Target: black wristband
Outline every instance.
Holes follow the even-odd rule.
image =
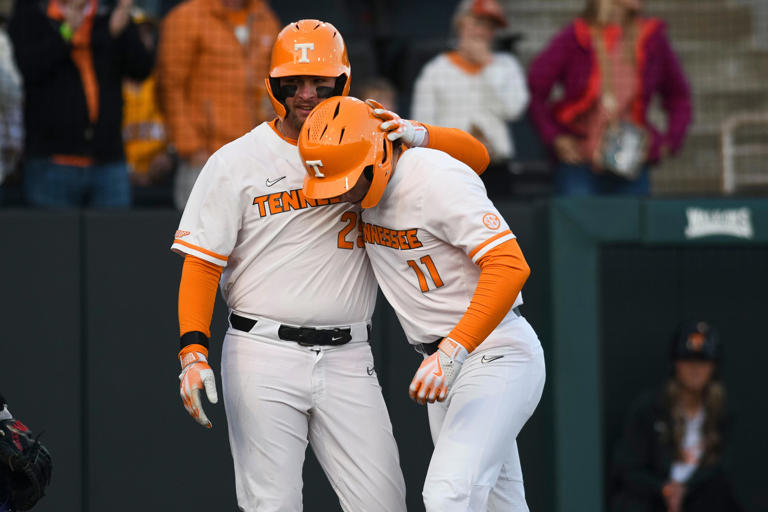
[[[180,341],[180,350],[190,345],[195,344],[201,345],[208,349],[209,345],[209,340],[207,336],[203,333],[199,331],[192,331],[188,332],[181,336]]]

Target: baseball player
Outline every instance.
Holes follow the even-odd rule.
[[[521,289],[530,272],[513,233],[489,199],[477,174],[461,162],[444,153],[430,149],[397,147],[380,132],[372,108],[354,97],[331,98],[318,105],[305,122],[299,138],[299,151],[307,172],[303,194],[315,200],[344,201],[362,205],[362,238],[379,284],[398,316],[408,341],[426,356],[410,384],[410,396],[420,403],[429,402],[429,420],[435,447],[422,493],[427,511],[528,511],[515,438],[539,402],[545,379],[543,351],[535,332],[520,313]]]
[[[348,94],[350,69],[342,36],[331,24],[316,20],[302,20],[284,27],[273,48],[267,88],[278,118],[261,125],[217,151],[206,164],[190,195],[171,249],[185,256],[179,292],[181,395],[186,410],[202,425],[211,428],[198,396],[203,388],[212,404],[218,399],[213,372],[207,362],[209,331],[217,283],[230,310],[228,330],[222,348],[222,380],[239,507],[245,511],[301,511],[301,474],[306,446],[309,441],[345,511],[388,512],[405,511],[405,490],[396,446],[368,342],[377,286],[358,233],[360,208],[339,201],[309,199],[301,192],[305,173],[295,144],[300,129],[309,112],[326,97]],[[404,120],[387,111],[380,111],[390,138],[408,144],[450,149],[480,172],[488,163],[487,152],[477,140],[459,130],[430,127]]]

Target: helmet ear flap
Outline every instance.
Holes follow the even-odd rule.
[[[279,78],[266,77],[265,82],[266,88],[271,103],[275,112],[280,119],[284,119],[287,114],[287,109],[284,102],[286,98],[279,99],[275,92],[279,93]]]
[[[381,148],[380,159],[377,154],[376,163],[371,168],[370,174],[372,175],[371,184],[367,193],[361,201],[361,208],[371,208],[377,205],[380,200],[389,181],[393,167],[392,163],[393,161],[392,155],[393,143],[387,139],[382,132],[380,139],[382,143]]]

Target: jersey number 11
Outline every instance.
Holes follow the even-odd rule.
[[[430,255],[426,255],[418,260],[426,268],[435,287],[435,289],[444,286],[442,280]],[[415,260],[407,260],[407,265],[413,269],[417,276],[420,288],[423,294],[429,291],[428,283],[426,278],[420,267]]]

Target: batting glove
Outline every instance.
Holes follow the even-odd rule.
[[[390,141],[399,141],[410,147],[423,147],[426,142],[427,131],[425,127],[419,124],[409,120],[403,119],[397,114],[389,110],[383,108],[381,104],[374,100],[368,99],[365,103],[374,109],[373,114],[380,119],[385,120],[378,127],[383,131],[388,132],[387,137]]]
[[[457,376],[468,354],[467,349],[457,342],[447,337],[439,345],[437,351],[425,359],[417,371],[410,385],[409,392],[410,397],[418,403],[423,405],[427,402],[432,403],[445,400],[450,388]]]
[[[204,413],[200,398],[200,390],[204,387],[209,403],[217,403],[218,399],[214,374],[207,361],[205,348],[200,345],[188,345],[178,354],[182,369],[180,376],[180,395],[185,409],[198,423],[207,428],[211,428],[212,424]]]

